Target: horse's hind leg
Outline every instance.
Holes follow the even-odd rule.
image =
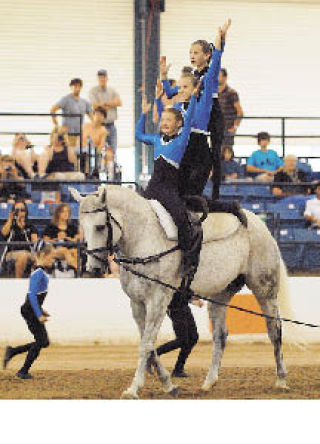
[[[148,302],[146,307],[145,326],[142,335],[139,351],[138,365],[131,385],[122,395],[123,398],[138,398],[138,390],[143,387],[144,383],[147,359],[152,351],[154,350],[154,344],[155,342],[166,312],[168,298],[160,291],[155,291],[152,298]],[[175,387],[171,383],[170,375],[163,367],[156,357],[157,366],[156,367],[160,378],[164,385],[167,392],[174,391]]]
[[[277,297],[279,286],[277,275],[277,270],[273,269],[267,274],[255,276],[254,279],[250,279],[248,284],[253,292],[259,303],[264,314],[265,314],[275,319],[266,318],[266,322],[268,334],[274,348],[274,354],[276,362],[276,370],[277,376],[276,383],[276,387],[280,388],[287,389],[286,378],[287,373],[284,364],[282,352],[282,329],[281,322],[279,319],[279,310]]]
[[[274,354],[276,362],[276,374],[277,372],[276,386],[277,388],[288,389],[286,382],[286,377],[287,373],[285,367],[283,359],[282,350],[282,327],[280,319],[266,319],[266,320],[268,335],[273,345],[274,349]],[[279,317],[279,313],[277,304],[277,300],[275,298],[266,300],[267,299],[261,299],[257,296],[256,296],[261,306],[263,313],[270,316],[277,318]]]

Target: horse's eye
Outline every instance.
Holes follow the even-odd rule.
[[[97,225],[96,228],[97,231],[99,232],[104,230],[105,226],[103,225]]]

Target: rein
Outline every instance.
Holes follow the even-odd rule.
[[[169,254],[180,249],[178,245],[170,249],[154,255],[143,258],[128,258],[124,257],[114,258],[114,262],[120,266],[125,270],[136,276],[144,279],[148,281],[156,283],[166,288],[185,296],[185,289],[176,287],[159,279],[151,277],[145,274],[131,268],[126,264],[137,265],[139,264],[144,265],[157,261]],[[212,299],[196,294],[189,287],[188,292],[189,299],[193,298],[202,300],[214,304],[237,310],[243,312],[256,316],[277,321],[281,321],[313,328],[320,328],[320,325],[305,322],[281,317],[276,317],[240,307],[235,305],[226,303]],[[81,212],[84,214],[91,214],[101,212],[106,212],[106,226],[108,229],[108,235],[106,245],[106,247],[102,247],[91,250],[87,250],[87,254],[91,256],[102,264],[107,265],[109,260],[98,257],[95,253],[99,253],[108,252],[112,255],[114,251],[113,242],[113,232],[111,220],[123,231],[120,224],[112,215],[109,211],[107,205],[104,206],[91,211]]]

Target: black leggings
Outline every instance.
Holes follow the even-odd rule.
[[[184,370],[185,363],[193,348],[198,341],[199,338],[197,329],[193,315],[187,301],[183,303],[179,302],[175,305],[171,303],[168,308],[167,313],[171,320],[176,337],[176,339],[166,343],[157,348],[157,352],[158,356],[169,352],[178,348],[180,348],[180,352],[177,359],[174,370],[179,372]],[[173,297],[173,303],[176,299],[181,301],[181,295],[176,293]]]
[[[195,195],[202,195],[204,189],[208,179],[212,165],[212,158],[211,151],[209,147],[206,134],[191,132],[189,142],[179,168],[179,192],[180,196]]]
[[[26,358],[25,362],[23,366],[20,371],[23,373],[27,373],[33,363],[37,358],[42,348],[48,347],[50,343],[46,329],[44,324],[40,323],[32,311],[24,306],[21,306],[21,312],[22,316],[27,324],[29,331],[34,335],[35,342],[30,343],[12,348],[12,356],[26,352],[28,352]]]
[[[219,198],[219,189],[221,182],[221,148],[223,143],[224,137],[224,118],[217,98],[214,98],[213,108],[212,108],[210,117],[209,126],[211,146],[212,160],[212,164],[214,172],[212,182],[213,180],[212,200],[215,200]]]

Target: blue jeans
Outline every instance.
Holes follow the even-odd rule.
[[[107,140],[108,145],[113,149],[114,153],[115,157],[116,156],[117,144],[117,129],[114,123],[108,123],[104,125],[106,126],[106,128],[109,132],[109,133],[106,140]]]

